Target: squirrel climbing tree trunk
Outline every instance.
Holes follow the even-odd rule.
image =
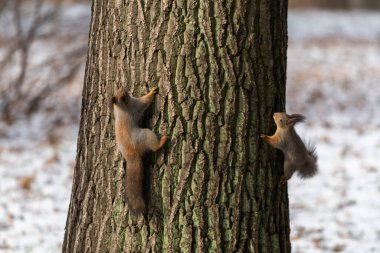
[[[284,253],[290,252],[287,188],[279,184],[282,162],[279,153],[261,141],[258,135],[274,131],[273,112],[285,110],[285,98],[287,31],[287,0],[266,1],[260,0],[193,1],[119,0],[94,0],[93,5],[76,162],[72,192],[63,247],[64,253],[107,252],[250,252]],[[138,216],[132,215],[124,201],[125,163],[115,144],[113,111],[108,103],[119,86],[126,86],[135,97],[146,94],[151,87],[159,86],[158,93],[142,124],[152,127],[155,132],[166,133],[169,139],[164,149],[156,154],[148,154],[145,160],[145,196],[147,200],[146,214]]]

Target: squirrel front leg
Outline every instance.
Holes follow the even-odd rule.
[[[153,87],[150,92],[147,94],[137,99],[139,103],[141,108],[140,107],[141,112],[144,112],[148,107],[151,103],[155,94],[156,94],[158,89],[157,87]]]
[[[274,147],[277,147],[278,141],[277,137],[276,139],[274,135],[272,136],[268,136],[263,134],[261,135],[260,136],[261,140],[262,139],[269,144]]]

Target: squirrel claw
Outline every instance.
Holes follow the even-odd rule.
[[[153,87],[150,92],[153,94],[156,94],[157,93],[158,87]]]
[[[281,176],[280,180],[280,184],[283,185],[288,182],[286,181],[288,180],[285,176]]]
[[[160,139],[160,147],[163,147],[168,138],[169,137],[165,134],[163,134]]]
[[[161,137],[162,140],[166,141],[168,137],[166,134],[163,134]]]

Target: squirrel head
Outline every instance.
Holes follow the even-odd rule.
[[[276,112],[278,113],[274,113],[273,117],[277,127],[280,128],[286,128],[293,127],[296,123],[305,121],[306,117],[300,114],[295,114],[289,115],[285,113],[281,112]]]
[[[278,128],[287,128],[287,122],[288,118],[286,114],[287,113],[283,113],[277,112],[278,113],[274,113],[273,117],[276,125]]]
[[[113,97],[112,96],[111,103],[114,107],[117,106],[122,107],[120,108],[125,108],[126,105],[128,105],[130,99],[130,95],[128,93],[127,89],[122,87],[120,88],[119,88],[114,96]]]

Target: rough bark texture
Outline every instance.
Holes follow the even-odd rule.
[[[103,252],[290,252],[287,188],[278,184],[282,169],[281,155],[259,140],[259,134],[274,131],[272,112],[284,110],[285,96],[287,32],[287,0],[220,0],[212,1],[94,0],[83,99],[81,122],[78,141],[77,158],[63,249],[66,253]],[[127,86],[135,97],[147,93],[149,87],[159,85],[159,92],[144,123],[152,126],[155,132],[168,134],[171,139],[165,149],[157,154],[147,156],[146,182],[147,213],[143,216],[132,216],[124,202],[124,171],[127,166],[116,148],[112,112],[108,104],[117,87]]]

